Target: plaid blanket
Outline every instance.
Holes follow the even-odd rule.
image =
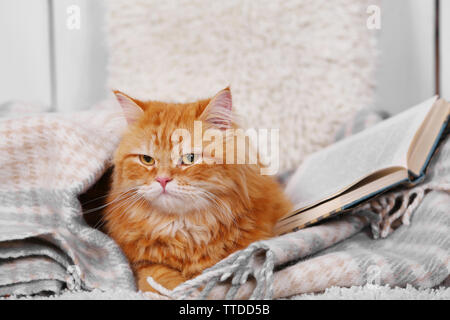
[[[88,111],[70,115],[54,114],[43,114],[22,118],[4,119],[0,121],[0,295],[25,295],[47,292],[59,293],[63,288],[90,290],[96,288],[104,290],[119,288],[135,290],[133,275],[126,259],[115,242],[99,230],[89,227],[83,218],[83,213],[77,197],[89,189],[109,165],[110,158],[118,143],[120,123],[115,121],[111,112]]]
[[[46,292],[60,293],[62,289],[77,290],[112,290],[116,289],[135,290],[133,275],[126,259],[117,245],[106,234],[86,224],[78,197],[96,182],[110,165],[111,156],[120,138],[122,123],[114,120],[114,112],[96,110],[67,115],[59,114],[39,114],[24,118],[0,120],[0,295],[28,295]],[[149,280],[162,295],[172,298],[279,298],[306,292],[318,292],[332,286],[348,286],[366,284],[400,286],[410,284],[420,288],[428,288],[438,286],[449,276],[450,260],[450,187],[450,143],[443,142],[430,167],[426,180],[414,189],[394,191],[353,212],[312,227],[269,240],[254,243],[247,248],[231,255],[199,276],[170,291]],[[381,120],[372,116],[370,121],[352,120],[352,129],[344,129],[344,136],[362,128],[361,123],[372,123]],[[393,233],[395,222],[400,220],[404,224]],[[375,241],[372,234],[381,238]]]

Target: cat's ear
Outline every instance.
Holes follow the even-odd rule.
[[[210,101],[202,113],[200,117],[201,120],[209,123],[215,127],[219,129],[224,130],[232,127],[233,118],[232,105],[232,99],[231,92],[229,86],[215,95]]]
[[[128,124],[130,125],[134,123],[143,115],[144,111],[135,101],[134,99],[123,93],[119,91],[115,90],[113,92],[122,108],[123,112]]]

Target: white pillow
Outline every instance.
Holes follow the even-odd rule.
[[[296,0],[282,1],[266,0],[250,1],[228,0],[189,0],[167,1],[113,0],[106,2],[110,56],[109,65],[109,86],[141,99],[186,102],[211,96],[227,85],[231,85],[235,109],[243,115],[249,125],[259,128],[280,128],[280,170],[296,167],[309,154],[331,143],[338,128],[358,110],[372,103],[374,91],[374,73],[376,53],[375,31],[367,29],[366,24],[368,6],[378,2],[371,0]]]

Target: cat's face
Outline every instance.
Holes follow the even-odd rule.
[[[212,99],[188,104],[171,104],[155,102],[148,102],[144,103],[133,99],[121,93],[116,92],[119,101],[124,109],[129,125],[129,130],[124,136],[115,155],[115,178],[122,192],[129,191],[133,194],[131,203],[137,206],[147,203],[163,212],[179,214],[184,214],[193,211],[206,210],[212,207],[220,207],[221,211],[229,209],[230,204],[223,200],[224,195],[232,193],[236,188],[238,178],[235,173],[226,166],[218,164],[207,164],[202,157],[202,151],[195,148],[193,138],[191,144],[182,143],[178,144],[173,134],[176,130],[183,129],[194,138],[194,121],[201,121],[204,127],[216,126],[220,129],[231,124],[231,97],[229,89],[225,89]]]

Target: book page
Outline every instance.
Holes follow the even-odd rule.
[[[421,124],[430,110],[437,97],[433,97],[424,102],[378,124],[357,134],[340,141],[308,157],[291,179],[286,188],[286,193],[294,204],[294,209],[305,208],[330,198],[345,190],[369,175],[383,169],[394,166],[407,167],[407,155],[409,146]]]

